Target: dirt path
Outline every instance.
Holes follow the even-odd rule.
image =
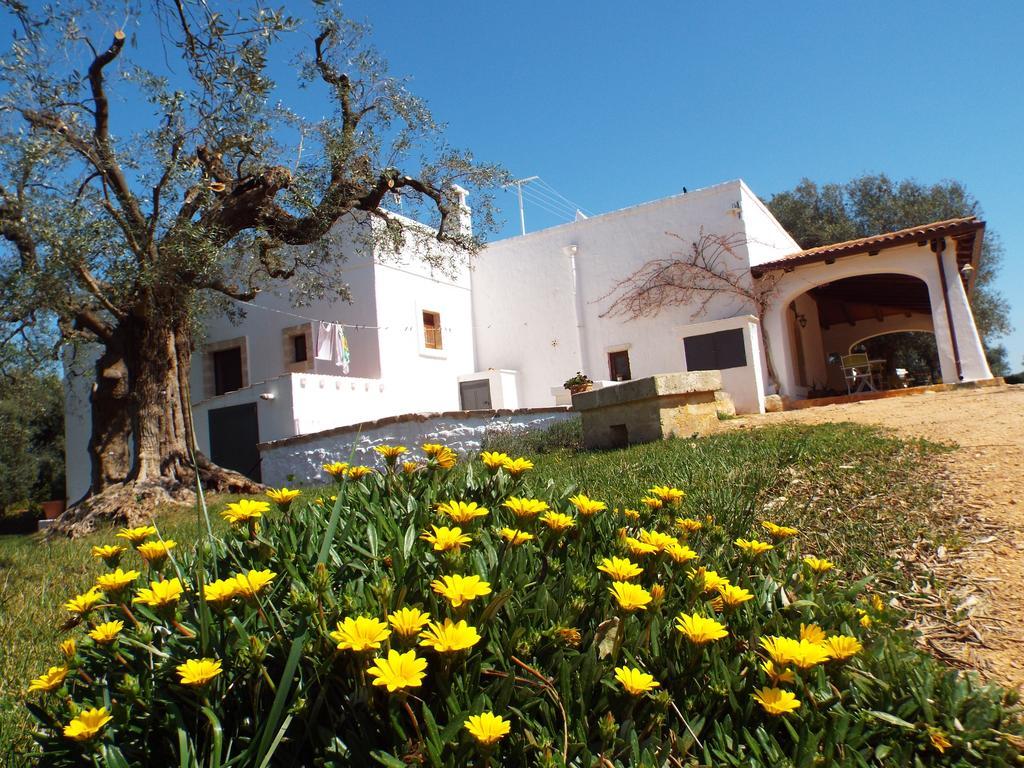
[[[741,428],[784,422],[817,423],[847,421],[881,425],[907,436],[920,436],[937,442],[956,443],[960,448],[942,459],[953,499],[962,503],[966,529],[962,565],[968,580],[976,587],[979,599],[971,608],[972,624],[980,630],[982,642],[965,646],[962,656],[992,679],[1024,689],[1024,457],[1024,385],[927,394],[745,417],[730,423]],[[971,520],[994,524],[1000,530],[995,537],[983,531],[972,537]]]

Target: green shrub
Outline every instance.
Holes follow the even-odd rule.
[[[500,452],[512,455],[534,455],[560,451],[576,452],[582,450],[582,421],[577,415],[542,429],[519,430],[511,429],[489,429],[485,436],[483,448],[487,451]]]
[[[801,536],[762,526],[763,516],[748,519],[745,540],[773,541],[772,548],[735,541],[735,522],[701,515],[670,487],[653,488],[633,509],[613,510],[567,489],[530,484],[529,462],[484,453],[481,462],[445,470],[452,456],[435,451],[432,459],[403,465],[393,455],[388,470],[357,477],[334,468],[341,480],[319,500],[266,510],[245,500],[226,509],[233,528],[223,537],[210,533],[193,548],[161,546],[152,540],[124,554],[120,567],[147,572],[127,575],[121,592],[111,586],[70,632],[77,645],[30,701],[46,766],[82,765],[285,766],[613,766],[1012,765],[1017,753],[1001,734],[1021,733],[1010,695],[977,684],[916,651],[894,615],[870,592],[870,578],[850,582],[800,549]],[[443,653],[428,635],[402,635],[388,618],[401,608],[414,608],[436,619],[468,622],[451,634],[467,648]],[[470,732],[470,718],[491,713],[507,722],[509,733],[486,747]],[[721,623],[723,636],[698,645],[677,628],[684,614]],[[464,602],[444,596],[443,576],[478,576],[485,584]],[[404,683],[380,672],[392,653],[412,654]],[[801,638],[803,645],[777,641],[786,665],[766,669],[768,637]],[[800,703],[787,714],[772,714],[755,697],[779,697]],[[552,511],[520,518],[514,499],[534,499]],[[605,571],[630,568],[603,560],[630,557],[643,573],[621,573],[618,586]],[[619,679],[645,688],[645,673],[659,686],[633,696]],[[740,589],[706,589],[718,576]],[[562,533],[552,529],[561,514],[574,524]],[[834,640],[828,661],[818,626]],[[392,693],[374,681],[399,685]]]

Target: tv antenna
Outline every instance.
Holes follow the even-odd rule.
[[[526,234],[523,194],[523,185],[539,180],[539,176],[534,175],[529,177],[513,181],[505,185],[505,189],[514,185],[517,189],[519,210],[520,217],[521,231],[522,236]]]

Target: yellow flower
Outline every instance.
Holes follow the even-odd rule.
[[[446,503],[442,503],[438,505],[438,511],[449,516],[453,521],[462,524],[472,522],[475,518],[489,515],[489,509],[480,506],[475,502],[466,502],[451,500]]]
[[[568,529],[575,526],[575,521],[571,516],[556,512],[551,511],[546,513],[541,517],[541,521],[551,530],[557,532],[563,532]]]
[[[139,590],[132,602],[143,603],[151,607],[159,608],[174,605],[178,602],[183,593],[182,585],[178,578],[168,580],[151,582],[150,588],[144,588]]]
[[[639,556],[656,553],[658,550],[656,546],[639,540],[633,537],[626,537],[624,541],[627,548],[632,555]]]
[[[652,598],[655,604],[660,604],[664,599],[666,591],[663,585],[657,583],[652,585],[650,590]]]
[[[222,607],[236,596],[239,590],[238,583],[233,577],[228,579],[220,579],[204,584],[204,598],[207,603],[211,603],[216,607]]]
[[[181,684],[191,686],[203,686],[222,673],[221,661],[207,658],[188,660],[176,667]]]
[[[763,521],[762,525],[774,539],[783,539],[798,535],[799,534],[799,530],[795,528],[776,525],[775,523],[768,521]]]
[[[622,581],[614,581],[608,591],[613,595],[621,609],[630,612],[638,610],[646,610],[646,606],[651,602],[652,597],[648,591],[639,585]]]
[[[819,574],[823,573],[834,568],[834,564],[828,560],[811,556],[803,557],[803,560],[814,573]]]
[[[769,543],[760,541],[755,539],[749,540],[739,538],[734,541],[736,546],[743,550],[745,554],[756,556],[774,549],[773,545]]]
[[[221,512],[221,516],[231,524],[247,523],[261,517],[263,513],[270,510],[269,502],[246,499],[242,499],[238,501],[230,504]]]
[[[549,508],[547,503],[542,500],[513,497],[509,497],[502,505],[513,513],[518,519],[531,519],[543,512],[547,512]]]
[[[686,534],[694,533],[702,529],[703,525],[701,522],[692,518],[677,518],[675,522],[677,526]]]
[[[82,710],[63,730],[64,736],[75,741],[86,741],[95,737],[99,732],[112,718],[105,707]]]
[[[76,596],[62,606],[71,613],[83,616],[87,614],[98,604],[103,601],[104,595],[98,588],[94,586],[84,593]]]
[[[388,616],[388,620],[395,632],[402,637],[410,637],[418,634],[421,630],[430,620],[430,615],[416,608],[402,607]]]
[[[680,613],[676,621],[675,627],[681,633],[692,643],[699,645],[718,640],[729,635],[725,625],[711,618],[707,618],[694,614]]]
[[[266,492],[266,495],[283,510],[287,510],[291,503],[296,499],[301,496],[301,491],[283,487],[279,489],[271,489]]]
[[[877,593],[871,595],[871,601],[873,609],[877,612],[881,612],[884,608],[884,603],[881,597]]]
[[[615,677],[618,681],[628,693],[634,696],[638,696],[660,686],[660,683],[655,680],[652,675],[646,673],[638,669],[621,666],[614,669]]]
[[[801,704],[792,692],[783,689],[766,687],[759,690],[752,696],[759,703],[768,714],[775,716],[785,714],[799,708]]]
[[[407,447],[399,445],[394,446],[390,445],[380,445],[374,447],[374,451],[377,453],[390,463],[394,462],[398,457],[407,452]]]
[[[935,729],[929,729],[929,737],[932,745],[940,754],[945,752],[946,749],[950,748],[952,744],[941,730]]]
[[[607,504],[601,501],[593,500],[581,493],[567,499],[576,509],[579,515],[586,517],[592,516],[598,512],[607,510]]]
[[[480,455],[481,460],[487,468],[493,472],[504,467],[507,463],[512,461],[511,457],[504,453],[484,451]]]
[[[101,645],[106,645],[114,642],[120,632],[124,627],[124,622],[119,620],[106,622],[96,625],[88,634],[95,642]]]
[[[665,550],[674,562],[684,564],[698,557],[697,553],[687,546],[677,543],[668,546]]]
[[[859,624],[864,628],[869,628],[872,623],[872,619],[868,614],[864,613],[859,620]]]
[[[439,444],[426,443],[422,445],[422,449],[425,455],[429,457],[433,457],[439,454],[445,450],[446,446]]]
[[[73,638],[69,638],[59,643],[59,648],[61,652],[67,659],[71,659],[75,657],[77,650],[76,642]]]
[[[814,624],[808,625],[801,623],[799,636],[801,640],[806,640],[809,642],[821,644],[826,640],[826,632],[819,626]]]
[[[322,469],[335,479],[338,480],[345,476],[349,466],[348,462],[335,461],[321,465]]]
[[[560,628],[555,631],[555,633],[562,642],[571,647],[578,647],[582,641],[582,635],[578,629],[569,627],[570,628]]]
[[[781,683],[793,683],[795,680],[795,674],[791,669],[777,667],[775,663],[770,660],[766,660],[761,665],[762,669],[769,678],[773,686],[777,686]]]
[[[490,712],[483,712],[479,715],[470,715],[465,724],[466,729],[481,745],[491,746],[504,737],[510,732],[510,723],[503,718]]]
[[[97,576],[96,587],[100,590],[109,594],[116,594],[131,585],[141,575],[139,571],[132,570],[125,572],[121,568],[117,568],[114,572]]]
[[[722,600],[724,605],[730,608],[735,608],[743,603],[753,599],[753,595],[748,590],[729,584],[725,585],[720,585],[717,590]]]
[[[649,496],[641,497],[641,503],[647,506],[651,511],[661,509],[664,505],[664,501],[660,498]]]
[[[830,659],[830,654],[827,648],[822,645],[804,640],[796,640],[784,637],[770,636],[761,638],[760,643],[762,647],[776,664],[783,666],[793,664],[801,669],[808,669]]]
[[[729,582],[727,578],[721,576],[715,571],[698,568],[690,574],[689,578],[696,583],[701,584],[703,592],[713,592],[718,591],[720,587],[728,586]]]
[[[503,463],[502,468],[511,475],[515,477],[520,475],[529,470],[534,468],[533,462],[522,457],[509,460]]]
[[[457,462],[457,454],[451,449],[447,447],[442,447],[442,450],[437,453],[432,457],[436,464],[443,469],[451,469]]]
[[[387,658],[375,658],[373,664],[367,671],[370,676],[374,678],[373,684],[377,686],[386,686],[389,692],[412,687],[420,687],[427,667],[427,661],[416,656],[415,651],[411,650],[403,654],[393,649],[388,652]]]
[[[611,576],[614,581],[628,581],[639,576],[643,573],[643,569],[626,558],[613,557],[611,558],[604,558],[597,569]]]
[[[176,541],[169,539],[167,540],[146,542],[138,546],[137,550],[140,556],[150,565],[155,568],[159,568],[167,558],[170,550],[176,547]]]
[[[421,464],[415,461],[405,461],[402,465],[402,470],[405,475],[410,475],[416,472],[422,468]]]
[[[863,649],[862,645],[855,637],[844,635],[835,635],[824,640],[824,645],[832,659],[841,661],[850,658]]]
[[[47,672],[31,681],[27,692],[40,691],[46,693],[52,692],[62,685],[69,671],[67,667],[61,666],[51,666]]]
[[[432,526],[433,533],[426,532],[419,537],[432,545],[434,550],[441,552],[452,550],[457,551],[471,542],[471,537],[462,533],[461,528],[455,527],[451,528]]]
[[[674,487],[666,486],[654,486],[648,490],[648,493],[658,498],[665,503],[670,503],[674,504],[680,502],[684,497],[686,493],[682,490]]]
[[[649,531],[643,529],[639,531],[639,538],[644,543],[653,546],[659,552],[665,552],[671,547],[680,545],[676,537],[656,531]]]
[[[470,626],[463,619],[456,623],[449,619],[445,619],[444,623],[431,622],[426,630],[421,633],[419,644],[423,646],[432,647],[436,652],[443,653],[456,652],[470,648],[482,639],[475,628]]]
[[[506,527],[500,530],[501,537],[507,541],[510,545],[517,546],[521,544],[534,539],[533,534],[520,530]]]
[[[265,588],[276,578],[277,574],[267,569],[260,571],[250,570],[245,574],[235,574],[234,577],[237,587],[237,593],[245,598],[252,599],[257,595]]]
[[[156,535],[157,529],[153,526],[140,526],[132,528],[122,528],[116,537],[125,539],[133,545],[137,545],[141,543],[150,536]]]
[[[359,652],[371,649],[379,649],[383,641],[389,638],[391,631],[387,628],[387,624],[375,618],[360,616],[355,618],[347,617],[342,621],[336,623],[336,630],[331,632],[330,636],[337,644],[338,650],[348,650]]]
[[[93,546],[91,550],[92,556],[99,559],[103,559],[108,565],[116,565],[122,554],[126,551],[126,547],[121,545],[111,544],[112,545]]]
[[[452,606],[456,608],[477,598],[491,593],[491,588],[489,583],[482,581],[480,577],[476,575],[465,576],[457,575],[442,576],[441,579],[432,581],[431,586],[434,591],[448,599]]]
[[[346,474],[350,480],[358,480],[371,474],[374,472],[373,468],[365,466],[353,466],[348,469]]]
[[[640,516],[639,511],[630,508],[626,508],[620,511],[623,515],[623,516],[630,520],[634,521],[639,520]]]

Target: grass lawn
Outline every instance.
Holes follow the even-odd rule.
[[[600,453],[577,452],[561,448],[532,456],[536,466],[529,479],[535,490],[550,482],[560,491],[570,484],[613,507],[635,502],[652,484],[671,484],[687,490],[683,513],[695,517],[708,515],[742,536],[768,515],[778,523],[798,526],[803,532],[804,549],[835,560],[850,573],[878,572],[895,591],[903,585],[889,554],[913,540],[945,528],[933,517],[936,492],[927,469],[930,458],[944,449],[931,443],[899,441],[870,428],[848,425],[827,425],[814,427],[772,427],[749,432],[734,431],[699,440],[677,440]],[[92,544],[113,542],[113,531],[103,531],[83,540],[44,542],[35,536],[0,537],[0,764],[18,764],[16,755],[31,746],[30,721],[21,703],[29,680],[54,663],[64,600],[88,588],[104,567],[89,555]],[[195,510],[168,511],[158,521],[162,536],[184,544],[197,538],[198,520]],[[218,498],[210,504],[214,513],[230,499]]]

